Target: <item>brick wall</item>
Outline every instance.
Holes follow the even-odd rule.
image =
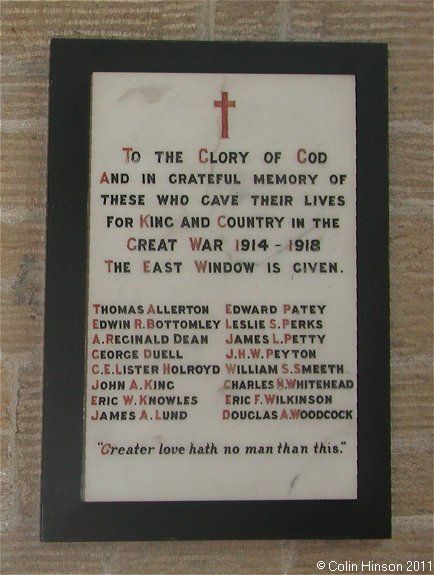
[[[2,395],[1,400],[2,498],[2,574],[152,574],[165,573],[202,574],[315,574],[317,560],[392,562],[410,559],[432,560],[432,207],[432,9],[430,0],[272,0],[16,1],[1,2],[2,30],[2,203],[1,222],[2,286]],[[45,236],[48,58],[49,38],[56,37],[215,40],[326,41],[365,41],[388,42],[390,50],[390,93],[391,275],[393,539],[384,541],[303,541],[76,543],[51,544],[39,542],[39,505],[42,405],[42,367]]]

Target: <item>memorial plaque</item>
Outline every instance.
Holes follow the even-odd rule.
[[[390,536],[387,230],[387,98],[386,49],[384,45],[163,42],[54,40],[52,44],[50,122],[42,537],[47,540],[197,539],[324,537],[385,537]]]

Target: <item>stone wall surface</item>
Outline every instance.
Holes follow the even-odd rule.
[[[2,270],[2,386],[1,409],[2,491],[2,574],[282,574],[314,574],[317,560],[388,563],[409,560],[432,561],[432,469],[432,173],[432,36],[433,16],[431,0],[268,0],[18,1],[1,2],[2,96],[1,183],[2,187],[1,238]],[[215,40],[326,41],[376,41],[390,44],[390,255],[391,279],[393,539],[380,541],[257,541],[82,543],[39,543],[39,501],[41,462],[43,317],[44,283],[49,39],[55,37]]]

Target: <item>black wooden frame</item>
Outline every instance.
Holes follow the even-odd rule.
[[[384,538],[390,536],[390,430],[389,357],[387,107],[387,46],[379,44],[208,42],[176,42],[54,39],[51,44],[47,236],[44,410],[41,536],[44,541],[105,540],[343,538]],[[149,72],[291,74],[354,74],[356,78],[357,140],[358,397],[358,496],[357,500],[157,502],[88,503],[81,500],[81,485],[83,453],[83,403],[85,380],[85,359],[89,161],[90,95],[91,73],[98,72]]]

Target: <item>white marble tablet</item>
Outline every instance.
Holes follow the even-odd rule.
[[[85,468],[82,493],[85,501],[124,501],[357,499],[356,135],[354,75],[299,75],[94,73],[92,81],[92,113],[88,285],[87,382],[85,405]]]

